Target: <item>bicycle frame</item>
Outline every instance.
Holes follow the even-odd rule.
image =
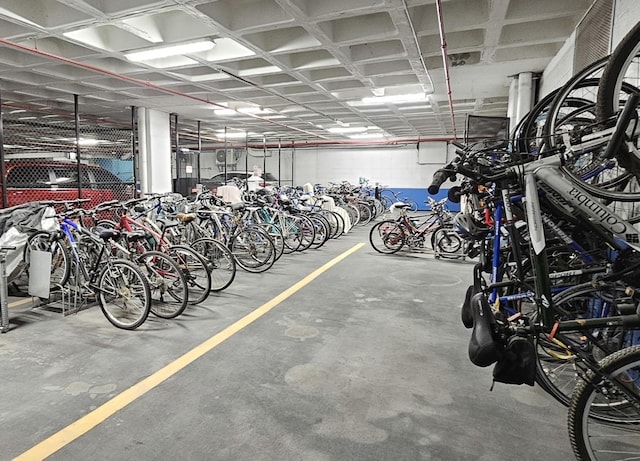
[[[584,330],[609,326],[640,326],[640,317],[636,314],[601,318],[555,321],[545,238],[538,190],[542,189],[560,204],[588,217],[595,230],[600,226],[612,234],[614,238],[606,240],[608,244],[618,251],[630,248],[640,252],[639,235],[633,225],[599,203],[595,197],[582,188],[578,183],[567,178],[560,170],[562,162],[560,154],[534,161],[521,166],[524,174],[525,186],[525,205],[528,228],[531,240],[532,260],[535,271],[535,300],[541,312],[542,328],[547,331]]]
[[[72,255],[82,273],[83,277],[91,284],[93,284],[98,273],[97,269],[100,265],[106,247],[92,235],[84,230],[79,224],[68,218],[64,217],[59,220],[60,229],[65,236],[70,246]],[[100,243],[101,247],[101,251],[99,256],[96,260],[95,265],[88,270],[84,260],[81,256],[78,250],[78,243],[73,234],[73,231],[80,232],[92,239],[95,243]]]

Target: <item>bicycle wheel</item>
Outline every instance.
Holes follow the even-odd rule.
[[[100,274],[97,281],[97,299],[103,313],[109,322],[118,328],[132,330],[137,328],[144,323],[150,313],[151,299],[150,289],[147,279],[134,264],[126,260],[110,260]]]
[[[578,356],[570,349],[568,345],[557,339],[551,339],[545,334],[541,334],[535,337],[537,356],[536,382],[549,394],[564,405],[568,405],[579,378],[585,373],[585,367]],[[560,317],[564,319],[591,318],[615,313],[615,306],[625,302],[624,287],[595,288],[589,283],[585,283],[560,293],[554,297],[554,305]],[[563,335],[569,339],[574,347],[579,347],[584,351],[590,351],[597,359],[620,348],[620,331],[602,329],[591,333],[599,339],[599,346],[590,343],[582,333],[570,333]]]
[[[378,253],[389,254],[395,253],[403,247],[404,243],[404,233],[402,227],[394,220],[386,220],[375,224],[371,229],[369,235],[369,240],[372,246]]]
[[[442,255],[449,255],[458,253],[462,247],[463,242],[459,235],[452,229],[441,228],[434,233],[433,246],[434,244],[433,250]]]
[[[337,238],[337,235],[340,230],[337,214],[333,212],[326,210],[321,210],[319,213],[324,219],[328,225],[330,230],[328,238],[332,239]]]
[[[581,461],[625,460],[640,459],[640,346],[635,346],[616,352],[599,362],[600,369],[606,374],[590,372],[586,378],[577,385],[569,406],[568,419],[569,438],[576,458]],[[595,410],[602,417],[598,419],[590,417]]]
[[[601,78],[598,90],[596,109],[597,118],[600,126],[604,128],[612,126],[615,116],[624,105],[630,93],[640,93],[640,22],[634,28],[630,30],[618,45],[612,54]],[[619,164],[636,177],[640,177],[640,161],[631,153],[627,153],[626,150],[615,154]],[[638,148],[637,125],[637,119],[631,122],[635,124],[634,129],[635,147]]]
[[[372,213],[371,210],[367,204],[362,202],[358,202],[357,206],[359,213],[359,219],[358,224],[361,225],[365,225],[369,223],[372,217]]]
[[[168,253],[177,264],[186,278],[188,291],[188,304],[198,304],[207,299],[211,290],[211,277],[205,258],[192,248],[182,245],[174,245],[168,248]]]
[[[624,82],[638,89],[640,85],[640,22],[634,28],[629,31],[612,53],[600,81],[598,92],[596,109],[598,120],[601,124],[606,124],[621,108],[629,93],[622,90]]]
[[[260,223],[255,225],[264,229],[272,240],[275,246],[276,250],[276,261],[284,254],[285,246],[284,238],[282,233],[279,227],[274,224],[270,223]]]
[[[275,261],[275,246],[266,232],[259,228],[248,228],[241,231],[233,236],[229,246],[237,265],[248,272],[257,273],[263,272],[271,268]]]
[[[294,217],[295,220],[300,231],[300,236],[301,242],[298,251],[304,251],[310,248],[313,243],[315,239],[315,227],[312,221],[305,216],[299,215]]]
[[[359,223],[360,219],[360,215],[359,208],[349,203],[342,206],[347,211],[347,213],[350,219],[350,228],[355,226]]]
[[[321,216],[314,214],[306,217],[313,223],[314,229],[314,238],[312,243],[310,247],[314,249],[321,248],[328,239],[330,235],[330,231],[328,223]]]
[[[343,216],[339,213],[335,211],[330,211],[332,212],[327,213],[332,216],[336,224],[336,228],[331,238],[335,239],[340,237],[344,234],[345,230],[345,222]]]
[[[211,281],[211,291],[221,291],[229,287],[235,278],[236,272],[236,263],[230,250],[223,244],[215,239],[207,238],[203,238],[192,243],[192,248],[205,258],[210,273]]]
[[[167,254],[154,251],[150,251],[139,256],[137,260],[140,269],[148,279],[151,296],[151,312],[160,318],[169,319],[175,318],[184,312],[188,302],[188,288],[186,278],[177,263]]]
[[[24,250],[23,259],[27,265],[30,263],[30,253],[32,250],[50,252],[51,254],[50,290],[64,286],[69,280],[71,267],[70,260],[70,256],[65,246],[57,238],[53,238],[52,234],[46,231],[39,231],[28,238]],[[28,272],[28,265],[26,271]]]
[[[298,250],[302,243],[302,231],[296,220],[289,216],[279,218],[279,227],[283,235],[285,247],[283,248],[284,253],[289,254]]]

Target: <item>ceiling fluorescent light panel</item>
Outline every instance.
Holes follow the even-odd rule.
[[[335,127],[327,129],[328,133],[337,134],[361,133],[367,131],[367,127]]]
[[[136,52],[126,53],[124,57],[133,62],[137,62],[146,61],[180,55],[197,53],[198,52],[210,50],[215,46],[215,42],[212,40],[198,40],[200,41],[179,44],[148,49]]]
[[[373,104],[400,103],[409,103],[414,102],[427,101],[427,95],[424,93],[415,93],[413,94],[390,95],[382,96],[378,96],[368,97],[362,98],[361,103],[375,105]]]

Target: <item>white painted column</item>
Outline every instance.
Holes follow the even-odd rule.
[[[147,108],[138,108],[139,163],[139,178],[141,193],[163,193],[172,191],[171,154],[170,125],[169,114]]]
[[[518,84],[517,107],[516,123],[520,121],[531,109],[533,104],[533,73],[529,72],[523,72],[518,75]]]
[[[516,125],[518,121],[517,116],[517,109],[518,87],[518,80],[517,76],[513,76],[510,85],[509,90],[508,101],[507,116],[510,122],[510,129],[512,130]]]

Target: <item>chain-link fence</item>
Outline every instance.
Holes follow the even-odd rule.
[[[74,109],[44,112],[36,108],[2,101],[0,165],[4,165],[4,174],[0,174],[1,206],[8,207],[35,201],[89,199],[85,207],[92,207],[100,203],[116,199],[123,200],[134,197],[136,186],[136,115],[130,111],[119,114],[118,120],[102,118],[83,112],[83,106],[79,106],[77,123]],[[170,120],[173,190],[186,196],[195,193],[198,183],[211,190],[235,177],[245,179],[255,171],[260,173],[268,186],[286,186],[294,184],[294,149],[282,140],[248,136],[239,137],[231,136],[224,142],[224,134],[210,135],[211,128],[194,120],[183,120],[172,114]]]
[[[133,197],[135,186],[134,173],[132,125],[99,119],[79,113],[77,124],[75,113],[61,111],[57,113],[44,113],[31,107],[2,104],[2,145],[0,162],[4,165],[4,173],[0,179],[2,194],[2,206],[8,207],[35,201],[89,199],[87,207],[115,199],[123,200]]]

